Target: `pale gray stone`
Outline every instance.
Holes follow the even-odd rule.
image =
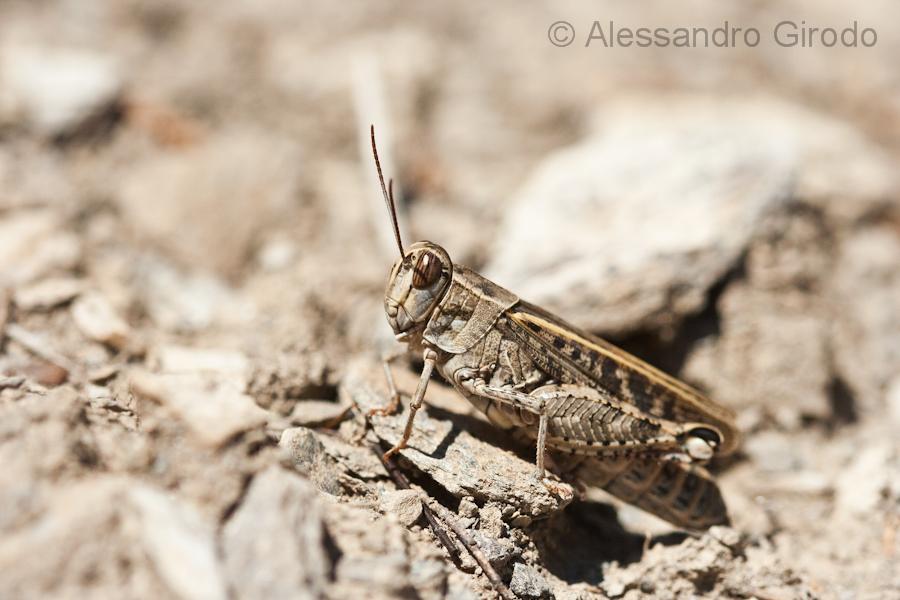
[[[615,332],[671,325],[703,307],[707,291],[733,267],[768,218],[796,199],[814,204],[846,221],[884,205],[897,186],[896,174],[888,156],[844,123],[785,103],[760,101],[709,102],[692,98],[661,101],[639,100],[612,105],[598,116],[596,135],[547,157],[535,170],[507,209],[483,274],[525,298],[589,329]]]
[[[105,296],[97,292],[92,292],[81,295],[73,304],[71,313],[76,326],[84,335],[93,340],[121,349],[126,346],[131,335],[131,329]]]
[[[279,446],[285,453],[291,464],[301,473],[310,479],[319,490],[332,495],[340,495],[344,489],[342,485],[344,470],[333,453],[327,451],[325,445],[325,439],[308,428],[302,427],[288,428],[282,432],[279,442]]]
[[[892,480],[896,481],[900,473],[900,448],[897,444],[885,441],[860,448],[850,465],[842,471],[836,482],[835,506],[838,513],[844,516],[854,516],[871,515],[887,490]]]
[[[188,426],[198,440],[211,446],[219,446],[237,434],[264,424],[268,418],[268,413],[257,405],[251,397],[229,382],[198,374],[159,374],[137,369],[128,374],[131,388],[136,394],[156,401],[169,409]]]
[[[214,375],[218,381],[230,381],[237,389],[245,389],[249,374],[249,362],[244,354],[236,350],[216,348],[199,348],[167,344],[162,344],[151,349],[148,358],[148,362],[162,372],[172,374],[197,373]]]
[[[110,56],[80,48],[10,44],[4,50],[0,73],[0,80],[6,96],[5,114],[0,113],[0,120],[22,119],[40,133],[49,136],[69,133],[80,124],[112,104],[120,93],[123,83],[114,59]]]
[[[574,495],[570,486],[558,483],[559,495],[554,494],[535,475],[535,466],[511,453],[481,440],[464,430],[454,431],[453,421],[429,418],[427,407],[417,414],[410,445],[399,453],[426,473],[450,493],[459,498],[470,496],[485,502],[494,502],[510,508],[509,515],[524,514],[534,517],[546,517],[563,508],[571,501]],[[387,404],[388,398],[370,383],[383,376],[382,371],[371,368],[371,363],[355,363],[349,367],[343,388],[362,413]],[[393,444],[401,437],[407,418],[404,410],[396,415],[370,418],[374,431],[386,443]]]
[[[579,325],[593,329],[620,330],[675,320],[702,307],[707,290],[734,264],[765,217],[789,198],[796,144],[792,134],[774,131],[767,113],[739,106],[729,118],[711,119],[703,106],[622,108],[606,113],[599,135],[547,157],[513,200],[502,224],[484,274],[503,286]]]
[[[142,541],[159,574],[174,591],[183,598],[191,600],[210,600],[227,597],[221,567],[217,559],[212,526],[201,519],[195,511],[171,496],[153,488],[139,485],[128,491],[128,498],[140,517]]]
[[[382,494],[380,501],[380,508],[383,513],[394,518],[401,524],[408,527],[417,521],[422,514],[423,509],[421,496],[419,492],[409,489],[401,489],[397,490],[387,491]]]
[[[239,508],[225,526],[222,535],[222,543],[228,577],[232,587],[241,598],[283,598],[316,599],[323,595],[332,565],[326,547],[326,535],[321,515],[324,508],[314,487],[297,475],[278,467],[270,467],[255,477]]]
[[[341,402],[325,400],[302,400],[297,402],[287,419],[291,424],[308,427],[316,427],[326,425],[331,425],[332,427],[346,415],[349,407]]]
[[[45,275],[74,268],[81,256],[81,243],[77,236],[64,230],[60,216],[49,210],[21,210],[5,216],[0,221],[0,287],[19,285],[33,281]]]
[[[521,549],[509,538],[499,538],[488,534],[480,530],[476,529],[471,531],[472,537],[479,548],[494,568],[501,571],[513,560],[518,558],[521,554]]]
[[[41,597],[60,594],[66,597],[141,597],[178,598],[186,600],[224,600],[227,596],[225,580],[216,554],[213,525],[201,516],[189,503],[135,479],[113,476],[90,478],[59,488],[33,526],[24,528],[0,538],[0,597]]]
[[[553,598],[553,594],[549,585],[545,578],[535,569],[523,563],[516,563],[514,567],[512,578],[510,582],[510,590],[519,597],[525,599],[533,600]]]
[[[14,301],[17,307],[27,311],[38,310],[48,310],[70,301],[77,296],[84,290],[85,284],[83,280],[70,277],[55,277],[44,279],[30,285],[17,289],[14,295]]]

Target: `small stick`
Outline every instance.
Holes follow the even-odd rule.
[[[499,575],[490,563],[487,558],[477,545],[469,532],[465,528],[461,526],[456,518],[451,512],[441,505],[434,503],[434,509],[460,540],[467,549],[478,564],[490,582],[495,591],[505,600],[516,600],[516,597],[503,582]]]
[[[423,513],[433,533],[447,550],[453,562],[457,567],[461,567],[461,561],[456,546],[438,522],[433,512],[428,503],[422,502]],[[369,446],[379,458],[394,482],[400,489],[411,489],[411,485],[405,476],[393,463],[393,461],[384,459],[381,449],[377,445],[373,444]]]
[[[434,514],[436,511],[440,516],[441,520],[451,529],[482,570],[496,592],[505,600],[516,600],[516,598],[502,580],[467,530],[461,526],[456,518],[445,508],[437,503],[423,502],[423,513],[428,521],[431,529],[448,551],[455,565],[460,568],[461,563],[455,546],[446,533],[438,524]],[[403,489],[410,489],[409,481],[390,459],[385,457],[375,443],[369,446],[376,454],[397,486]]]

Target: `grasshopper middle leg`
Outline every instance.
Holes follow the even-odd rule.
[[[546,474],[545,467],[546,443],[549,417],[545,408],[545,400],[538,396],[533,396],[516,390],[492,387],[480,380],[469,383],[472,393],[503,403],[512,405],[535,414],[538,418],[538,432],[536,444],[536,475],[539,480],[543,480]]]

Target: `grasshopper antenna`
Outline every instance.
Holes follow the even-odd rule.
[[[381,188],[384,196],[384,199],[390,215],[397,245],[400,252],[401,258],[405,256],[401,240],[393,192],[393,180],[391,179],[386,187],[377,150],[375,138],[374,125],[370,125],[370,131],[373,154]]]

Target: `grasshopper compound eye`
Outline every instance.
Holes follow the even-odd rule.
[[[413,287],[417,289],[424,289],[433,285],[439,278],[443,269],[442,261],[436,255],[431,252],[425,252],[419,258],[414,269],[412,283]]]

